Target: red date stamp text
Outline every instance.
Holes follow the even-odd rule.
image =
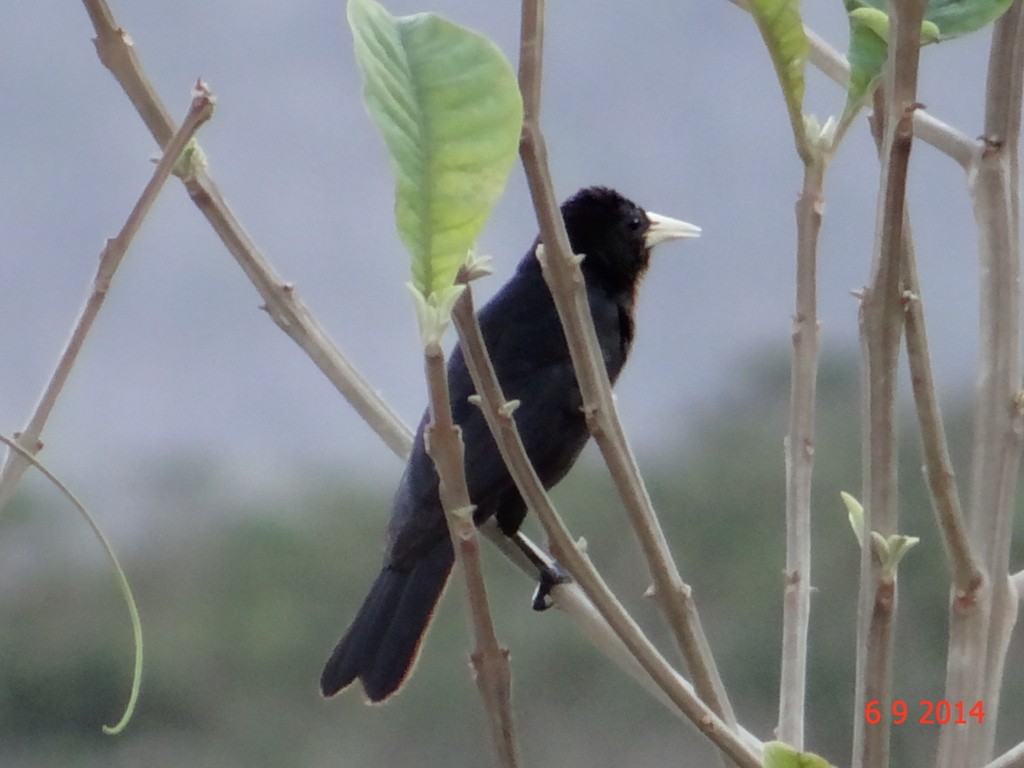
[[[872,700],[866,705],[864,713],[865,721],[871,725],[879,724],[885,716],[894,725],[901,725],[909,722],[925,725],[966,725],[971,723],[982,724],[985,717],[983,702],[979,701],[973,703],[960,701],[952,702],[944,700],[935,701],[929,700],[920,700],[915,706],[903,700],[898,699],[893,701],[887,713],[880,700]]]

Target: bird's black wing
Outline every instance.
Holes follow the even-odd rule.
[[[557,311],[532,253],[520,266],[513,280],[479,313],[480,326],[505,398],[519,401],[514,417],[521,439],[543,485],[548,488],[558,482],[574,464],[589,435],[582,407],[582,400]],[[526,509],[506,469],[480,410],[466,399],[474,391],[459,350],[455,351],[449,373],[455,419],[462,426],[466,449],[466,473],[471,497],[478,508],[478,521],[495,513],[505,532],[516,531]],[[614,381],[625,359],[618,301],[596,289],[590,291],[591,310],[609,374]]]
[[[478,314],[481,330],[505,397],[520,403],[513,415],[525,448],[545,488],[558,482],[573,465],[589,436],[582,408],[582,400],[557,312],[532,252],[520,265],[515,275]],[[526,510],[507,470],[480,409],[468,399],[475,391],[460,349],[455,348],[448,365],[449,388],[454,421],[461,427],[465,451],[465,470],[470,497],[477,508],[477,523],[496,513],[504,531],[515,531]],[[436,472],[423,444],[423,432],[427,419],[425,415],[417,434],[412,453],[395,498],[389,529],[389,562],[396,563],[410,562],[448,533],[438,495]],[[625,358],[619,305],[614,300],[597,292],[590,292],[591,308],[608,371],[614,381]]]

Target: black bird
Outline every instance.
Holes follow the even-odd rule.
[[[420,643],[455,560],[439,495],[438,476],[423,444],[427,414],[419,425],[411,455],[397,490],[387,533],[383,567],[348,631],[335,648],[321,675],[321,691],[329,697],[359,678],[371,702],[389,697],[404,681],[418,653]],[[521,401],[514,415],[527,454],[546,488],[559,482],[575,462],[589,436],[582,408],[582,399],[556,309],[536,257],[537,239],[507,284],[479,311],[479,323],[506,398]],[[633,340],[636,291],[649,262],[650,250],[661,242],[700,235],[699,227],[648,212],[609,188],[586,187],[563,204],[561,210],[573,252],[585,255],[581,265],[590,306],[610,381],[615,382],[627,358]],[[447,363],[453,418],[462,430],[468,488],[477,524],[494,515],[502,532],[515,534],[528,510],[503,463],[480,409],[467,400],[475,390],[458,346]]]

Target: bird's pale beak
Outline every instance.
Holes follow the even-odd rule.
[[[647,212],[650,225],[644,236],[646,248],[651,249],[660,244],[675,240],[700,237],[701,228],[690,223],[651,212]]]

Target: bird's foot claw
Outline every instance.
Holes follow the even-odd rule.
[[[573,581],[571,576],[558,562],[554,562],[540,571],[539,582],[533,597],[532,606],[535,611],[545,611],[554,604],[550,594],[552,589],[559,584],[569,583]]]

